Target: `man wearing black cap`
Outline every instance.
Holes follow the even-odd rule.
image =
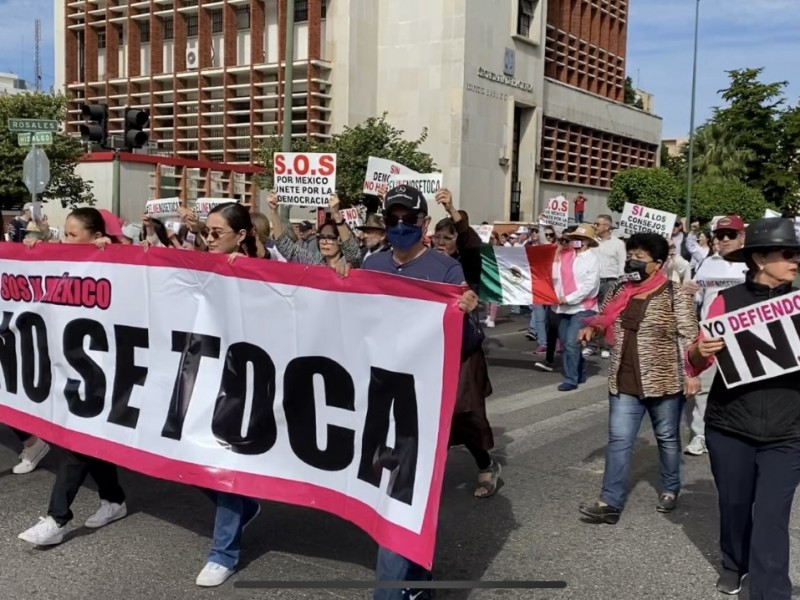
[[[430,222],[426,200],[420,191],[410,186],[399,186],[388,191],[385,198],[384,218],[391,251],[375,253],[362,264],[364,269],[429,281],[466,286],[465,278],[460,264],[454,259],[425,246],[423,238]],[[376,576],[379,581],[427,581],[431,579],[430,572],[423,567],[386,548],[379,548]],[[431,597],[428,590],[402,590],[380,589],[375,591],[374,600],[403,600],[409,598],[422,599]],[[480,344],[480,331],[474,328],[474,319],[465,318],[462,352],[474,350],[475,344]],[[478,304],[477,294],[470,290],[464,292],[459,301],[459,306],[466,314],[474,311]],[[378,464],[403,456],[403,449],[398,447],[391,452],[392,456],[380,457]]]
[[[303,221],[298,226],[298,245],[305,250],[312,252],[319,252],[318,240],[314,233],[314,226],[308,221]]]

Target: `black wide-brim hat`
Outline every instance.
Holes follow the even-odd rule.
[[[744,245],[741,249],[735,250],[725,256],[726,260],[733,262],[745,262],[746,258],[754,252],[776,249],[793,249],[800,250],[800,243],[795,232],[794,223],[789,219],[774,217],[761,219],[754,221],[747,227]]]

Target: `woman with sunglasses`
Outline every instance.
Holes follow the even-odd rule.
[[[734,215],[722,217],[716,224],[713,235],[718,250],[706,258],[699,267],[692,282],[686,284],[687,289],[695,293],[695,301],[699,306],[699,315],[701,321],[707,319],[710,306],[721,291],[727,288],[744,283],[747,270],[746,264],[727,261],[725,257],[743,246],[745,239],[745,225],[742,219]],[[695,395],[688,398],[684,410],[685,418],[692,432],[692,438],[684,450],[686,454],[693,456],[701,456],[707,452],[705,438],[705,412],[708,394],[715,375],[716,368],[712,367],[700,376],[701,390]]]
[[[214,587],[222,584],[234,573],[239,561],[241,549],[241,539],[243,531],[260,513],[260,505],[256,500],[235,494],[201,489],[216,505],[216,512],[212,546],[208,555],[206,564],[196,579],[196,585],[203,587]],[[238,256],[257,257],[258,251],[253,225],[248,208],[240,203],[228,203],[216,207],[210,211],[207,219],[208,237],[208,249],[210,253],[228,255],[231,262]],[[269,258],[268,254],[263,258]]]
[[[20,539],[38,546],[58,545],[62,542],[67,530],[67,525],[73,518],[71,506],[88,474],[95,481],[101,506],[84,524],[86,528],[98,528],[125,517],[127,513],[124,491],[119,484],[116,466],[100,459],[64,450],[60,457],[46,518],[40,518],[40,522],[18,535]],[[74,209],[67,217],[64,228],[65,243],[74,244],[95,245],[101,249],[113,242],[106,233],[103,215],[91,206]],[[42,242],[33,239],[27,246],[33,247]]]
[[[789,576],[790,554],[789,526],[793,499],[800,480],[800,372],[796,371],[728,389],[719,373],[715,378],[708,397],[705,432],[712,472],[718,491],[720,522],[720,546],[724,570],[716,585],[720,592],[731,595],[739,594],[744,577],[749,577],[749,597],[753,600],[791,600],[792,584]],[[734,263],[744,263],[748,268],[745,283],[721,291],[711,305],[708,316],[712,318],[794,292],[792,284],[798,272],[800,246],[790,219],[768,218],[750,223],[744,247],[726,254],[726,259]],[[704,337],[703,332],[688,353],[691,368],[697,372],[706,369],[725,348],[724,339]]]
[[[303,248],[291,239],[278,210],[278,199],[275,193],[271,192],[268,197],[268,203],[270,207],[273,232],[276,242],[276,249],[289,262],[330,266],[341,272],[350,265],[357,267],[360,263],[360,247],[355,237],[351,232],[339,210],[340,202],[338,195],[334,194],[330,199],[329,204],[332,220],[320,229],[319,236],[319,251]]]

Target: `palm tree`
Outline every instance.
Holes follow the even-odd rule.
[[[693,169],[695,177],[699,179],[710,178],[726,178],[743,180],[746,176],[748,162],[754,160],[754,154],[751,149],[738,147],[735,133],[718,123],[709,122],[697,129],[694,139],[694,148]],[[682,149],[685,160],[688,156],[688,143]]]

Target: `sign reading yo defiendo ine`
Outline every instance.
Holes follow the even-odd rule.
[[[800,370],[800,301],[800,292],[794,292],[706,320],[701,325],[703,335],[708,338],[724,338],[725,348],[716,357],[720,372],[728,388],[732,388]]]
[[[231,493],[307,506],[331,512],[360,526],[379,543],[427,567],[432,563],[442,482],[458,376],[463,315],[456,307],[461,288],[355,270],[344,282],[328,269],[309,270],[302,265],[242,258],[229,265],[225,256],[151,248],[148,254],[129,246],[112,246],[100,251],[89,245],[43,244],[28,250],[20,244],[0,244],[0,421],[70,450],[100,458],[144,474]],[[315,338],[304,335],[309,328],[324,329],[334,319],[343,336]],[[409,334],[397,339],[395,323],[404,322]],[[385,352],[386,335],[392,336],[395,352]]]

